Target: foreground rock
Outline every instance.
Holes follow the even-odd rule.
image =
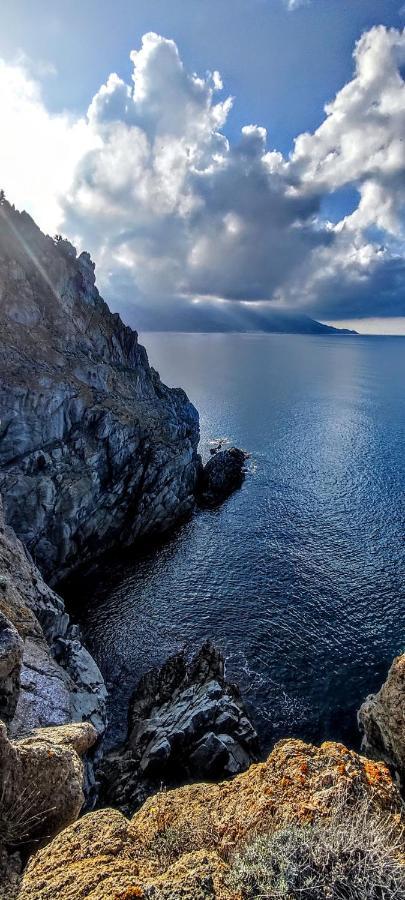
[[[132,698],[130,706],[128,739],[123,748],[108,755],[103,761],[101,793],[103,801],[130,813],[143,801],[148,794],[157,790],[160,784],[179,784],[191,779],[216,779],[243,771],[258,757],[258,737],[245,711],[239,689],[225,680],[224,673],[224,658],[208,641],[189,664],[184,653],[180,653],[168,660],[161,669],[153,670],[143,677]]]
[[[33,555],[44,575],[54,583],[113,544],[132,542],[136,537],[166,530],[193,508],[199,434],[198,415],[182,390],[169,390],[149,365],[144,348],[138,345],[137,334],[111,313],[95,287],[94,266],[86,252],[78,256],[70,243],[45,237],[26,213],[17,213],[6,201],[0,201],[0,480],[8,521]]]
[[[225,450],[219,450],[212,455],[200,472],[197,489],[197,495],[200,505],[212,507],[220,504],[234,491],[240,488],[245,477],[245,463],[249,455],[237,448],[233,447]]]
[[[386,680],[377,694],[368,696],[359,711],[359,724],[363,734],[362,747],[366,753],[374,758],[384,760],[394,771],[404,791],[405,789],[405,653],[395,659],[390,669]]]
[[[31,859],[24,876],[19,900],[81,900],[90,896],[96,900],[129,900],[136,897],[158,900],[203,900],[240,900],[228,886],[227,877],[231,856],[251,837],[274,831],[286,823],[304,824],[330,817],[337,802],[346,804],[349,829],[351,813],[360,797],[369,798],[370,810],[382,810],[393,828],[398,828],[401,806],[399,794],[384,764],[371,762],[337,744],[327,743],[318,748],[293,740],[279,743],[266,762],[251,766],[248,771],[225,783],[191,785],[150,798],[130,822],[118,812],[108,809],[89,814],[68,828]]]
[[[84,802],[83,781],[84,772],[81,757],[95,742],[98,735],[89,723],[37,730],[29,737],[13,742],[8,739],[5,725],[0,722],[0,881],[5,897],[11,897],[21,863],[20,851],[25,852],[49,840],[62,829],[77,819]]]
[[[61,598],[47,586],[38,570],[11,528],[7,527],[4,521],[0,496],[0,709],[13,737],[26,734],[39,727],[65,724],[72,721],[90,721],[101,736],[106,726],[106,689],[100,672],[91,656],[81,643],[78,630],[70,621]]]

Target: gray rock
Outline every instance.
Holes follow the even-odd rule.
[[[61,598],[46,585],[39,571],[12,530],[5,525],[0,498],[0,700],[5,708],[9,732],[14,738],[29,734],[35,729],[47,726],[60,726],[72,722],[86,721],[93,724],[99,737],[104,732],[106,724],[106,689],[101,675],[95,662],[81,643],[77,626],[72,626]],[[91,769],[91,760],[86,760],[86,774],[89,786],[94,780]]]
[[[14,717],[20,689],[20,680],[23,652],[23,643],[16,629],[4,615],[0,612],[0,718],[7,723]],[[4,591],[9,584],[3,580],[0,584],[0,591]]]
[[[118,542],[128,545],[141,535],[163,532],[192,510],[199,459],[197,453],[199,434],[198,414],[182,390],[169,390],[149,365],[145,349],[138,344],[137,334],[111,313],[95,287],[94,265],[86,252],[78,256],[68,241],[56,241],[42,234],[30,217],[3,203],[0,224],[0,480],[8,521],[33,555],[42,572],[53,584]]]
[[[245,452],[237,448],[216,451],[210,458],[204,467],[200,468],[197,486],[197,498],[200,505],[212,507],[217,505],[224,501],[232,492],[241,487],[245,476],[245,463],[248,456]]]
[[[245,710],[239,690],[225,679],[223,657],[208,641],[188,664],[184,652],[174,655],[159,669],[152,670],[142,678],[131,700],[129,715],[129,732],[125,745],[106,756],[100,769],[102,801],[130,813],[163,781],[171,786],[192,779],[219,778],[239,772],[248,767],[258,754],[258,738]]]

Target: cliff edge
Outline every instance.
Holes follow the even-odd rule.
[[[3,199],[0,208],[0,480],[7,520],[33,555],[42,572],[54,583],[116,542],[129,544],[138,536],[165,531],[193,508],[199,434],[198,414],[182,390],[167,388],[149,365],[145,349],[139,345],[136,332],[124,325],[118,314],[112,314],[96,289],[94,265],[86,252],[79,255],[67,240],[45,236],[26,212],[19,213]]]

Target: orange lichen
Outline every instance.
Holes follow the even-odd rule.
[[[122,892],[117,893],[113,895],[114,900],[133,900],[133,898],[144,898],[144,893],[142,888],[138,886],[130,886]]]
[[[320,817],[327,819],[338,802],[347,795],[347,814],[349,818],[357,795],[364,793],[393,820],[400,809],[399,793],[384,765],[368,761],[342,745],[329,742],[318,748],[291,739],[278,744],[266,762],[254,765],[231,781],[220,784],[193,784],[151,797],[130,822],[114,810],[101,810],[85,816],[31,859],[25,874],[19,900],[54,900],[83,900],[89,896],[110,896],[116,900],[130,900],[134,897],[141,897],[146,885],[164,886],[167,896],[181,896],[179,885],[187,887],[188,896],[200,896],[199,886],[211,877],[216,900],[230,900],[235,897],[225,884],[229,861],[245,842],[260,834],[266,834],[289,823],[308,824]],[[163,828],[169,828],[179,835],[178,858],[172,863],[156,852]],[[182,846],[181,836],[187,832],[188,837]]]

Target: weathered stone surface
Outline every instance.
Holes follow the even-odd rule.
[[[205,465],[200,470],[197,488],[197,495],[200,505],[207,506],[217,506],[233,492],[241,486],[245,477],[245,463],[248,456],[245,452],[237,448],[233,447],[225,450],[219,450],[213,454]]]
[[[363,734],[362,750],[369,755],[377,759],[381,759],[394,769],[403,790],[405,790],[405,653],[395,659],[390,669],[386,680],[377,694],[368,696],[359,711],[359,724]]]
[[[0,623],[9,622],[3,634],[9,649],[2,659],[0,631],[0,692],[2,681],[2,671],[10,670],[5,682],[12,690],[8,713],[4,717],[13,736],[25,734],[38,727],[63,724],[84,719],[92,722],[100,735],[104,731],[106,722],[106,689],[101,675],[94,661],[79,641],[77,628],[71,625],[61,598],[46,585],[39,571],[12,530],[5,525],[0,500]]]
[[[159,669],[154,669],[143,677],[130,702],[128,739],[124,747],[107,755],[103,762],[101,772],[101,791],[103,800],[130,813],[163,781],[171,785],[198,778],[216,779],[243,771],[258,757],[258,737],[245,711],[238,687],[227,682],[224,676],[224,658],[208,641],[189,664],[184,653],[174,655]]]
[[[88,723],[38,730],[29,737],[13,742],[8,739],[5,725],[0,722],[0,852],[5,877],[10,881],[10,874],[15,868],[15,850],[32,848],[50,839],[60,830],[76,820],[84,802],[83,783],[83,766],[80,758],[94,743],[97,737],[95,729]]]
[[[16,629],[0,611],[0,718],[7,723],[14,717],[20,689],[20,679],[23,651],[23,643]],[[8,580],[0,577],[0,592],[6,592],[8,585]]]
[[[198,414],[182,390],[169,390],[148,363],[146,352],[138,343],[137,334],[124,324],[117,314],[112,315],[95,287],[94,266],[86,252],[77,257],[75,249],[66,241],[59,242],[43,235],[29,216],[3,203],[0,226],[0,485],[9,522],[52,583],[114,544],[131,542],[138,536],[166,530],[192,509],[197,466]]]
[[[202,900],[209,897],[218,900],[238,900],[226,884],[228,861],[247,839],[270,832],[288,823],[309,823],[316,819],[330,817],[338,799],[346,798],[348,826],[355,800],[367,795],[371,808],[383,809],[394,828],[399,819],[401,807],[400,796],[384,764],[371,762],[338,744],[327,743],[318,748],[290,739],[278,744],[266,762],[251,766],[247,772],[221,784],[196,784],[150,797],[130,822],[116,811],[108,809],[88,814],[63,832],[32,858],[24,875],[19,900],[82,900],[90,896],[95,900],[139,898],[161,900]]]

